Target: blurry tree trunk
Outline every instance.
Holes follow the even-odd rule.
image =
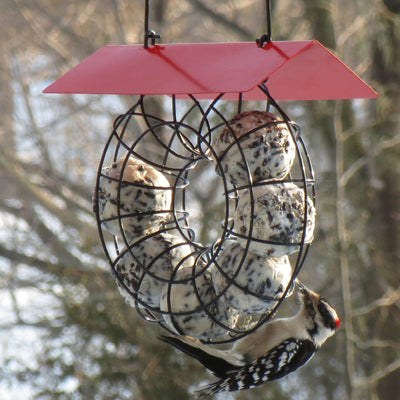
[[[8,51],[0,46],[0,94],[1,92],[0,101],[0,142],[2,147],[5,146],[11,152],[15,145],[13,131],[13,99],[11,85],[12,81],[8,56]]]
[[[304,0],[305,11],[306,17],[310,24],[310,27],[313,35],[313,39],[319,40],[325,46],[333,50],[336,48],[336,42],[334,26],[332,18],[331,11],[332,2],[328,0]]]
[[[318,40],[325,46],[334,51],[336,47],[336,42],[334,26],[331,11],[331,2],[326,0],[303,0],[305,11],[305,18],[309,21],[312,38]],[[335,133],[333,121],[334,107],[334,103],[330,101],[313,101],[305,104],[313,121],[312,125],[319,127],[321,137],[327,148],[335,149]],[[332,166],[335,164],[334,157],[334,151],[327,155],[330,156],[330,162]]]
[[[11,84],[12,81],[7,49],[0,45],[0,126],[0,148],[2,152],[14,152],[15,148],[15,138],[13,128],[13,98]],[[13,186],[7,171],[0,169],[0,199],[8,198],[12,197],[13,190]]]
[[[385,156],[378,159],[375,166],[381,183],[379,190],[375,190],[370,198],[371,219],[370,229],[376,239],[374,257],[375,266],[380,271],[383,281],[379,283],[386,288],[398,288],[400,284],[399,270],[400,258],[400,170],[399,162],[400,155],[399,146],[387,149]],[[382,138],[389,139],[400,135],[400,125],[398,116],[400,112],[400,75],[399,71],[400,59],[400,33],[398,28],[400,19],[400,1],[383,1],[398,15],[390,13],[384,4],[377,14],[374,22],[375,30],[372,42],[372,54],[373,78],[384,91],[380,92],[381,99],[373,104],[372,114],[377,120],[377,127],[371,135],[378,133]],[[376,335],[388,341],[398,339],[399,319],[399,313],[398,306],[392,306],[374,318],[371,322]],[[397,398],[400,392],[400,369],[396,369],[378,382],[377,389],[379,400],[387,400]],[[377,347],[375,359],[380,361],[371,372],[375,373],[384,368],[396,359],[395,351],[382,353]]]
[[[336,186],[330,184],[325,195],[336,199],[337,238],[338,246],[338,261],[340,265],[344,312],[344,327],[346,335],[345,344],[345,350],[343,363],[346,367],[346,391],[352,400],[352,384],[354,372],[354,347],[352,339],[353,334],[352,321],[352,305],[348,262],[346,254],[347,243],[346,238],[346,224],[344,212],[345,185],[341,184],[341,178],[344,172],[345,148],[345,140],[340,133],[349,126],[352,112],[350,102],[343,102],[337,103],[330,101],[307,102],[306,106],[313,122],[311,126],[318,126],[320,135],[325,145],[332,171],[336,172],[335,176]],[[332,2],[325,0],[304,0],[305,15],[309,23],[313,38],[319,41],[334,52],[336,47],[335,27],[331,10]],[[338,131],[338,124],[341,126]]]

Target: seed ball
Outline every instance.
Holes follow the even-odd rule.
[[[238,312],[229,307],[226,303],[216,299],[216,295],[209,274],[205,273],[198,274],[197,270],[192,267],[185,267],[178,270],[171,285],[163,286],[160,305],[161,310],[167,312],[163,316],[165,323],[170,329],[178,334],[183,334],[203,340],[211,340],[226,335],[230,331],[225,328],[234,328],[238,318]],[[219,325],[216,321],[219,321],[223,326]]]
[[[265,180],[282,179],[290,172],[295,158],[296,148],[293,138],[286,124],[273,113],[260,111],[248,111],[237,115],[222,130],[215,140],[213,144],[219,163],[216,168],[217,173],[222,175],[221,168],[230,183],[236,186],[241,186]],[[246,163],[249,169],[252,182],[249,179]]]
[[[103,225],[115,236],[122,235],[118,218],[118,208],[120,212],[123,232],[128,239],[149,234],[158,230],[161,224],[170,217],[171,203],[172,198],[170,185],[166,177],[158,170],[143,161],[130,156],[125,165],[125,159],[121,158],[110,166],[102,169],[99,183],[98,194],[93,197],[98,199],[98,213]]]
[[[152,308],[159,312],[160,298],[162,289],[172,277],[174,269],[180,266],[188,266],[193,265],[194,260],[191,255],[193,250],[182,238],[166,233],[161,233],[141,240],[124,250],[115,261],[114,276],[121,294],[131,306],[136,306],[135,299],[139,300],[138,305],[141,308]]]
[[[239,243],[244,247],[249,243],[249,251],[258,254],[276,258],[293,253],[299,250],[303,235],[304,225],[306,224],[304,243],[311,243],[313,239],[316,211],[311,199],[307,196],[307,215],[305,211],[304,191],[292,183],[277,183],[253,187],[254,206],[253,215],[251,208],[252,203],[249,189],[245,191],[239,196],[238,204],[234,214],[234,228],[233,235],[237,234]]]
[[[277,303],[284,293],[291,280],[292,270],[289,260],[287,256],[283,256],[279,258],[274,258],[263,255],[258,255],[247,251],[237,242],[229,241],[216,258],[216,262],[212,272],[212,279],[215,291],[219,295],[223,292],[223,299],[233,308],[244,314],[256,315],[265,313],[271,310]],[[291,295],[292,290],[288,290],[286,297]]]

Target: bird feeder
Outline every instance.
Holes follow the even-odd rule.
[[[315,213],[315,177],[310,158],[299,127],[283,110],[276,100],[306,100],[376,98],[378,94],[318,41],[271,41],[269,5],[267,1],[268,33],[254,42],[232,43],[158,44],[159,35],[148,29],[148,1],[146,1],[144,45],[104,46],[45,89],[43,93],[138,95],[138,100],[130,110],[115,119],[112,132],[103,151],[98,171],[94,197],[94,206],[102,244],[121,294],[148,321],[158,323],[171,332],[196,337],[205,342],[230,342],[255,330],[275,313],[283,300],[292,293],[294,283],[304,263],[313,236]],[[216,222],[220,229],[220,236],[210,244],[199,243],[191,226],[188,195],[193,172],[200,163],[206,163],[219,175],[225,209],[223,220]],[[165,96],[163,116],[150,109],[148,99],[153,95]],[[265,108],[253,110],[255,100]]]

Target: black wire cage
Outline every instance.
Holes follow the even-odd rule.
[[[232,106],[227,108],[223,92],[208,102],[200,101],[190,94],[185,101],[173,95],[166,99],[170,104],[170,116],[163,118],[148,111],[150,102],[148,96],[141,96],[133,107],[114,121],[113,130],[105,146],[99,166],[94,196],[94,206],[101,242],[121,293],[144,319],[159,324],[170,332],[195,337],[205,342],[219,343],[232,341],[253,331],[272,317],[286,297],[292,294],[295,279],[303,265],[313,236],[315,213],[315,180],[310,158],[298,125],[294,123],[270,95],[266,84],[261,84],[258,89],[265,95],[264,110],[253,110],[253,102],[243,101],[241,92]],[[218,224],[218,237],[209,244],[198,243],[190,218],[188,196],[191,180],[199,163],[207,163],[209,174],[217,174],[224,211]]]
[[[316,196],[314,170],[300,130],[270,94],[280,99],[303,100],[356,98],[375,98],[377,94],[329,51],[316,41],[272,42],[270,1],[266,0],[267,32],[256,43],[156,45],[159,35],[149,28],[149,0],[145,1],[144,46],[105,46],[47,88],[45,93],[78,93],[141,94],[132,108],[115,119],[112,132],[104,147],[97,174],[93,203],[101,242],[120,292],[145,320],[158,324],[170,332],[195,337],[206,343],[227,343],[249,334],[273,317],[285,299],[291,295],[313,239]],[[200,167],[208,172],[196,183],[205,186],[217,179],[223,213],[215,223],[214,236],[205,244],[196,237],[191,190]],[[162,95],[162,112],[153,110],[151,95]]]

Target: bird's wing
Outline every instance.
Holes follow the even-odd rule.
[[[190,340],[183,336],[161,336],[159,339],[173,346],[188,355],[196,359],[217,377],[222,379],[227,377],[230,372],[237,370],[242,367],[240,365],[236,365],[227,361],[223,356],[224,352],[220,350],[207,349],[208,345],[205,345],[192,339]]]
[[[294,371],[311,359],[316,350],[314,345],[310,340],[289,338],[277,346],[270,350],[267,354],[240,368],[235,371],[230,372],[227,377],[209,385],[199,390],[198,393],[200,397],[206,397],[222,391],[234,391],[251,388],[262,384],[268,381],[279,379]]]

